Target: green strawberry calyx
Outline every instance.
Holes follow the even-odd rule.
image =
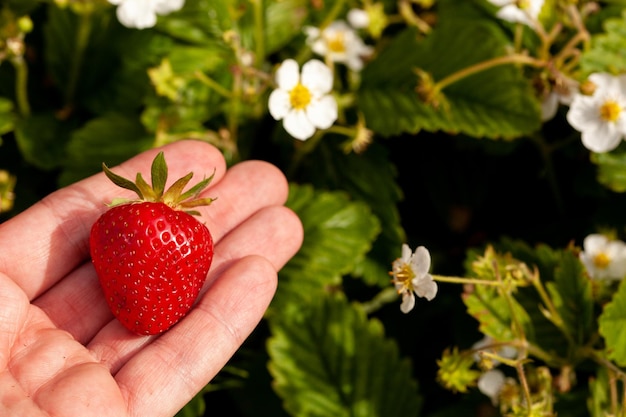
[[[216,198],[198,198],[199,194],[208,186],[214,177],[216,171],[209,177],[204,179],[183,193],[183,191],[193,176],[193,171],[176,181],[166,190],[165,187],[168,176],[168,169],[163,152],[159,152],[152,162],[151,171],[151,186],[144,179],[141,173],[137,173],[136,178],[134,182],[119,175],[113,172],[103,163],[102,165],[104,173],[112,182],[121,187],[133,191],[138,195],[139,199],[129,199],[117,198],[113,200],[110,206],[115,206],[128,203],[139,202],[161,202],[174,209],[182,210],[193,215],[200,215],[200,213],[192,208],[211,204]]]

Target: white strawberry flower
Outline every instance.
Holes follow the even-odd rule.
[[[185,0],[108,0],[109,3],[117,6],[116,13],[117,17],[121,24],[129,28],[143,29],[155,26],[157,19],[157,15],[165,15],[178,10],[182,8]]]
[[[333,75],[331,69],[319,60],[311,60],[304,64],[300,73],[298,63],[292,59],[287,59],[280,66],[276,72],[276,82],[279,87],[270,94],[268,105],[270,113],[274,119],[283,121],[283,126],[290,135],[299,140],[305,140],[311,137],[317,129],[327,129],[336,121],[338,114],[337,102],[331,93],[333,84]]]
[[[566,117],[570,125],[580,132],[583,145],[588,149],[597,153],[609,152],[617,147],[626,136],[626,75],[615,76],[605,73],[593,73],[588,78],[595,86],[595,90],[592,95],[576,94],[571,104]]]
[[[514,23],[521,23],[529,26],[533,26],[533,21],[536,21],[544,4],[544,0],[489,0],[489,2],[500,8],[496,14],[497,17],[503,20]]]
[[[626,243],[620,240],[610,240],[607,236],[600,234],[590,234],[583,240],[583,250],[580,254],[580,258],[588,273],[591,278],[599,280],[622,280],[626,275]]]
[[[357,33],[354,28],[350,27],[346,22],[340,20],[333,22],[325,28],[321,30],[315,27],[305,27],[304,30],[307,36],[307,42],[311,47],[312,51],[317,54],[325,57],[331,61],[344,64],[353,71],[360,71],[363,67],[363,58],[371,55],[373,51],[372,47],[365,44]]]
[[[430,301],[435,297],[438,289],[437,284],[429,273],[431,261],[430,252],[423,246],[419,246],[413,254],[411,249],[407,244],[403,244],[401,258],[396,259],[392,265],[392,270],[390,273],[393,277],[392,281],[399,294],[402,295],[402,302],[400,308],[403,313],[408,313],[414,308],[415,302],[415,295],[425,298]]]

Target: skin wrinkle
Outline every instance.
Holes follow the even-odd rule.
[[[109,319],[103,324],[112,320],[113,316],[108,307],[104,298],[90,260],[86,260],[82,265],[65,278],[64,283],[58,284],[68,288],[63,288],[67,296],[54,298],[54,302],[50,302],[49,298],[55,296],[49,292],[60,291],[56,286],[32,302],[41,308],[50,318],[54,325],[67,331],[81,343],[88,343],[90,340],[85,340],[80,336],[86,333],[92,322],[81,320],[77,321],[75,317],[82,317],[96,314],[95,309],[99,309],[99,316]],[[74,328],[78,325],[87,326],[87,328]]]
[[[114,377],[124,365],[139,351],[154,340],[157,336],[141,336],[130,334],[116,319],[112,319],[108,324],[104,326],[100,332],[95,335],[92,341],[87,346],[88,349],[95,358],[106,366]],[[103,343],[98,339],[102,338],[108,340],[111,333],[120,335],[121,337],[113,343]],[[131,346],[130,350],[127,346]]]

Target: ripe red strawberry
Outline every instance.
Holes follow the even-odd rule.
[[[113,173],[103,164],[104,173],[116,184],[137,193],[140,199],[114,201],[111,208],[98,219],[91,228],[90,247],[91,257],[107,302],[115,317],[128,329],[138,334],[156,334],[165,331],[187,314],[196,299],[209,271],[213,255],[213,240],[208,228],[193,216],[200,213],[180,210],[211,204],[212,198],[196,198],[209,184],[213,176],[205,179],[184,193],[183,189],[192,178],[193,172],[178,180],[166,192],[167,168],[163,154],[159,152],[152,165],[152,188],[148,185],[139,172],[134,183]]]

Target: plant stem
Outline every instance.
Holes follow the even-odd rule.
[[[361,303],[362,308],[368,315],[380,309],[385,305],[395,301],[398,299],[398,293],[394,287],[387,287],[374,296],[370,301]]]
[[[261,68],[262,63],[264,62],[265,54],[265,32],[264,28],[265,24],[264,19],[263,0],[251,0],[253,5],[254,25],[255,53],[255,68]]]
[[[534,279],[533,284],[541,299],[548,311],[547,319],[551,322],[558,328],[572,346],[576,344],[571,334],[565,325],[563,320],[546,291],[544,287],[539,279]]]
[[[220,84],[200,71],[195,71],[194,76],[200,81],[220,95],[225,98],[230,99],[233,97],[233,92],[225,88]]]
[[[502,282],[498,281],[469,278],[456,277],[436,275],[432,275],[434,280],[440,282],[452,283],[465,284],[477,285],[498,286],[502,286]]]
[[[11,62],[15,69],[16,73],[15,91],[18,110],[22,117],[28,117],[31,111],[28,96],[28,91],[27,87],[28,81],[28,68],[22,56],[11,59]]]
[[[411,2],[407,0],[401,0],[398,4],[401,17],[409,24],[413,25],[423,34],[427,34],[431,32],[431,27],[414,12]]]
[[[337,20],[337,18],[341,12],[346,3],[346,0],[338,0],[334,2],[334,3],[332,8],[326,16],[320,25],[320,30],[322,30],[332,23],[333,21]]]
[[[526,55],[518,54],[511,55],[493,58],[470,66],[462,69],[452,74],[437,82],[434,87],[435,91],[440,91],[452,84],[462,79],[479,72],[498,66],[508,64],[519,64],[528,65],[536,67],[541,67],[547,64],[543,61]]]
[[[66,103],[66,108],[71,109],[74,104],[74,100],[82,66],[84,59],[85,51],[87,47],[92,28],[92,12],[91,8],[86,8],[79,16],[79,21],[78,30],[76,35],[75,50],[71,60],[68,80],[65,97]]]

